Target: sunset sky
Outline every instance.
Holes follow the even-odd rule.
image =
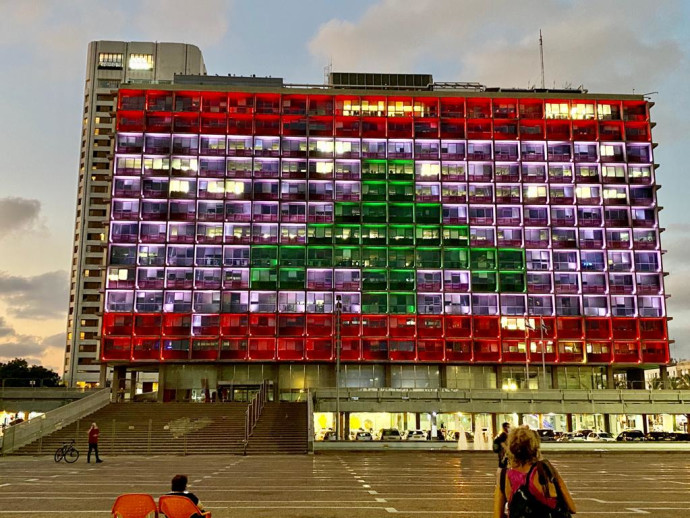
[[[209,74],[266,75],[282,77],[289,83],[323,83],[324,67],[331,61],[334,71],[431,73],[436,81],[476,81],[490,86],[525,87],[540,84],[538,33],[544,34],[546,83],[548,87],[583,86],[591,92],[649,94],[655,103],[652,113],[656,162],[661,164],[658,175],[663,248],[669,251],[664,257],[671,324],[672,358],[690,358],[690,218],[687,207],[690,186],[683,157],[690,147],[690,2],[663,0],[578,1],[560,0],[385,0],[375,1],[195,0],[62,0],[58,1],[0,0],[0,62],[4,66],[0,87],[0,148],[4,157],[0,169],[0,362],[19,356],[61,371],[64,351],[69,272],[74,226],[86,53],[90,40],[183,42],[197,45],[202,51]]]

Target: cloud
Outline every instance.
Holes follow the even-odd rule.
[[[55,271],[31,277],[13,276],[0,271],[0,301],[7,303],[7,311],[9,315],[19,318],[59,318],[65,315],[68,297],[68,273],[64,271]]]
[[[22,231],[29,230],[37,225],[41,208],[41,204],[39,200],[14,197],[0,198],[0,239],[12,234],[18,233]]]
[[[529,0],[519,2],[500,0],[488,4],[483,0],[418,0],[413,3],[403,0],[382,0],[369,8],[355,21],[333,19],[322,25],[309,44],[309,52],[325,61],[331,58],[337,70],[402,72],[438,68],[433,64],[440,62],[457,71],[456,77],[436,78],[442,80],[480,81],[491,86],[525,86],[538,83],[540,75],[538,40],[539,29],[543,29],[545,40],[545,62],[547,85],[569,82],[575,85],[583,83],[591,89],[651,88],[658,85],[658,78],[675,69],[683,56],[680,43],[672,38],[661,20],[668,22],[679,9],[679,2],[665,2],[654,11],[663,11],[666,16],[650,17],[647,0],[627,0],[623,3],[588,0],[576,2]]]
[[[136,26],[143,34],[147,34],[147,40],[179,42],[191,43],[201,47],[214,45],[220,42],[228,31],[229,5],[225,0],[205,0],[194,4],[193,13],[190,13],[191,3],[187,0],[144,0],[137,2],[139,12],[133,18]]]
[[[61,374],[62,364],[64,357],[66,338],[66,333],[62,332],[44,337],[16,333],[15,329],[10,326],[3,317],[0,317],[0,362],[6,362],[15,358],[25,358],[30,365],[36,364],[52,369]]]

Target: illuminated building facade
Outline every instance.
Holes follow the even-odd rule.
[[[170,85],[123,84],[118,93],[101,361],[120,367],[167,370],[165,388],[171,391],[234,379],[273,379],[285,393],[313,386],[333,386],[337,298],[342,301],[340,333],[344,386],[483,388],[487,387],[612,388],[615,381],[644,382],[644,367],[666,365],[669,355],[649,101],[638,95],[601,95],[579,90],[548,91],[488,89],[474,84],[434,84],[431,76],[332,74],[328,87],[292,87],[277,79],[184,77]],[[184,382],[183,370],[197,373]]]

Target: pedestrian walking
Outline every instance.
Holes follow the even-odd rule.
[[[498,469],[494,494],[493,518],[523,518],[530,517],[553,518],[569,518],[576,511],[576,507],[564,481],[554,466],[541,458],[540,441],[538,434],[526,426],[519,426],[509,432],[506,448],[509,467]]]
[[[510,423],[504,422],[502,425],[502,431],[499,435],[494,438],[492,446],[493,452],[498,454],[498,467],[503,468],[507,467],[508,462],[506,452],[506,444],[509,432],[510,432]]]
[[[90,463],[91,454],[93,450],[95,455],[96,463],[104,462],[99,457],[98,447],[98,443],[100,432],[99,428],[95,422],[93,422],[88,432],[88,444],[87,463]]]

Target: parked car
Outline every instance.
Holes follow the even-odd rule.
[[[325,441],[335,441],[337,440],[337,436],[335,431],[328,431],[324,434],[323,439]]]
[[[541,442],[552,442],[556,441],[556,434],[554,430],[550,429],[538,429],[537,432],[540,438]]]
[[[580,430],[576,430],[574,433],[575,435],[579,437],[583,437],[584,439],[588,438],[586,437],[593,432],[595,431],[591,429],[582,429]]]
[[[425,431],[423,430],[411,430],[409,431],[408,431],[405,439],[408,441],[426,441],[427,439],[427,435]]]
[[[667,432],[651,431],[653,432],[649,432],[644,436],[646,441],[670,441],[674,440],[673,435]]]
[[[616,441],[623,441],[627,442],[632,441],[644,441],[645,437],[642,431],[638,430],[627,430],[622,432],[616,437]]]
[[[571,442],[571,441],[573,437],[573,432],[564,432],[558,437],[557,441],[560,442]]]
[[[370,432],[364,431],[359,431],[355,433],[354,438],[355,441],[372,441],[373,439],[372,435]]]
[[[379,441],[402,441],[402,436],[399,430],[394,428],[390,428],[388,429],[382,429],[379,434]]]
[[[583,431],[579,431],[573,432],[569,440],[569,442],[585,442],[587,438],[587,436],[593,431],[589,430]]]
[[[676,432],[674,432],[670,434],[672,438],[673,441],[690,441],[690,433]]]
[[[586,441],[590,442],[615,442],[615,437],[611,434],[607,432],[592,432],[587,436]]]

